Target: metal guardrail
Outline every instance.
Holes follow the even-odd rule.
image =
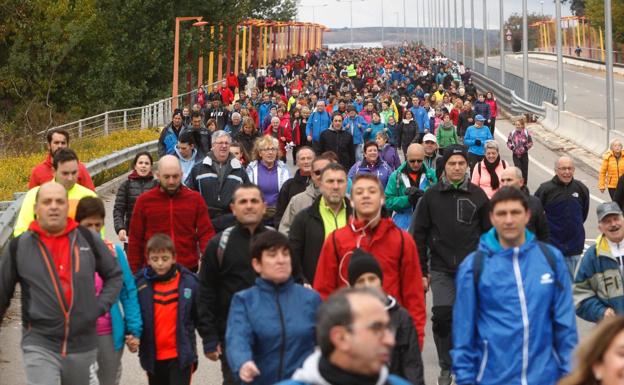
[[[605,62],[600,60],[584,57],[579,57],[572,55],[565,55],[564,53],[563,58],[564,58],[576,60],[590,63],[597,64],[605,65]],[[551,52],[535,51],[528,51],[529,54],[539,54],[551,56],[557,56],[556,53]],[[614,67],[624,68],[624,63],[619,63],[615,62],[613,63]],[[617,54],[617,51],[614,51],[614,54]]]
[[[154,140],[149,142],[144,143],[127,148],[97,159],[87,163],[86,167],[92,177],[94,177],[102,172],[120,165],[133,159],[138,152],[145,151],[153,152],[157,151],[158,141]],[[24,195],[22,194],[19,198],[12,202],[0,215],[0,249],[3,249],[12,236],[13,228],[14,223],[21,207]]]

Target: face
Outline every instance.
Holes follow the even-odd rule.
[[[386,143],[386,141],[383,136],[379,135],[377,137],[376,135],[375,141],[379,148],[382,148]]]
[[[271,120],[271,125],[274,131],[277,131],[279,127],[280,123],[280,120],[277,118]]]
[[[312,162],[314,159],[314,152],[308,149],[302,149],[297,154],[297,162],[296,164],[298,168],[303,175],[310,175],[312,168]]]
[[[190,116],[190,112],[189,108],[185,107],[183,110],[183,116]]]
[[[230,147],[231,142],[229,138],[225,136],[220,136],[222,137],[217,138],[215,142],[212,143],[212,151],[215,157],[218,162],[223,162],[227,159],[229,155]]]
[[[483,95],[480,95],[479,94],[478,99],[480,102],[484,102],[485,99]]]
[[[251,124],[247,124],[243,126],[243,130],[245,134],[250,135],[251,135],[253,131],[253,126]]]
[[[334,116],[332,120],[332,126],[334,130],[341,130],[342,128],[342,124],[343,120],[341,116]]]
[[[445,173],[450,182],[459,182],[463,180],[466,174],[467,169],[468,165],[466,160],[463,156],[459,155],[452,155],[448,160],[445,166]]]
[[[608,240],[619,243],[624,237],[624,217],[619,214],[611,214],[602,219],[598,224],[599,231],[606,236]]]
[[[254,269],[263,279],[268,280],[276,284],[280,284],[285,282],[290,278],[292,271],[291,257],[288,249],[284,248],[271,248],[263,251],[260,260],[256,259],[252,259],[252,265]]]
[[[100,231],[104,225],[104,220],[105,219],[100,216],[96,215],[88,217],[87,217],[80,221],[80,225],[81,225],[88,228],[96,233],[100,234]]]
[[[557,161],[557,165],[555,171],[556,174],[562,183],[567,184],[571,182],[574,176],[575,167],[571,159],[567,158],[562,158]]]
[[[179,163],[170,162],[169,164],[160,164],[159,167],[158,176],[160,184],[163,190],[169,194],[173,194],[177,191],[181,184],[182,172]]]
[[[63,134],[57,133],[53,133],[51,141],[48,145],[49,152],[52,156],[58,149],[63,148],[67,148],[68,146],[68,142],[66,138]]]
[[[153,250],[149,252],[148,260],[148,264],[154,271],[158,276],[164,275],[169,272],[175,263],[175,258],[170,250]]]
[[[486,151],[485,156],[486,160],[490,163],[494,163],[498,157],[499,154],[497,150],[492,148],[487,148]]]
[[[358,217],[365,218],[371,218],[375,216],[379,213],[384,202],[382,192],[378,183],[367,179],[361,179],[352,186],[351,197],[355,212],[356,212]]]
[[[426,155],[429,156],[433,155],[437,148],[437,143],[433,141],[424,141],[423,144],[424,150]]]
[[[172,120],[173,124],[175,127],[179,127],[180,126],[182,122],[182,118],[180,114],[178,114],[174,116]]]
[[[54,174],[55,176],[55,181],[61,184],[65,189],[69,191],[73,187],[77,181],[78,175],[78,163],[75,159],[71,161],[63,162],[58,164]]]
[[[38,198],[34,207],[35,214],[40,227],[44,230],[50,233],[55,234],[63,230],[66,226],[69,207],[67,195],[67,191],[60,184],[48,184],[40,187]]]
[[[367,146],[366,150],[364,155],[367,162],[372,163],[378,162],[377,161],[379,157],[378,152],[378,148],[375,146]]]
[[[592,371],[596,377],[601,377],[602,379],[600,383],[606,385],[619,385],[624,383],[624,330],[623,332],[618,333],[605,352],[601,361],[596,363],[592,367]]]
[[[177,147],[178,150],[183,158],[187,159],[191,157],[194,147],[193,145],[186,143],[178,142]]]
[[[343,200],[346,192],[347,184],[347,177],[345,173],[341,171],[328,170],[322,175],[321,180],[320,189],[326,202],[330,204],[340,204]]]
[[[239,188],[236,192],[230,205],[231,211],[239,222],[244,226],[257,225],[261,222],[266,210],[266,205],[262,198],[261,193],[255,188]]]
[[[330,163],[328,160],[322,159],[314,162],[313,162],[312,166],[312,170],[311,179],[315,186],[319,187],[320,186],[321,178],[321,171]]]
[[[241,148],[232,146],[230,148],[230,152],[236,159],[241,160],[242,156]]]
[[[138,158],[136,163],[134,167],[134,169],[140,176],[144,176],[148,175],[151,171],[152,165],[150,159],[145,155],[143,155]]]
[[[483,121],[479,120],[475,120],[475,125],[478,129],[479,128],[483,126]]]
[[[381,119],[379,115],[375,113],[373,113],[372,117],[372,121],[375,123],[379,123]]]
[[[260,152],[260,158],[265,162],[271,163],[275,161],[277,157],[277,148],[275,147],[265,147],[260,149],[259,154]]]
[[[382,283],[380,279],[377,275],[373,273],[368,272],[363,274],[355,281],[354,286],[356,288],[366,288],[364,287],[380,288],[382,287]]]
[[[618,141],[615,141],[611,146],[611,150],[616,153],[620,153],[622,150],[622,143]]]
[[[520,201],[514,200],[498,202],[490,214],[490,219],[492,224],[496,229],[499,239],[507,244],[518,245],[518,241],[521,240],[524,234],[526,226],[530,218],[530,212],[526,209],[524,207]]]
[[[514,169],[509,169],[509,168],[502,171],[500,178],[499,177],[501,186],[508,186],[520,188],[523,186],[523,179],[518,177]]]
[[[349,298],[350,303],[353,310],[353,321],[349,328],[343,342],[336,347],[340,350],[344,350],[350,359],[351,368],[349,370],[356,373],[370,376],[377,375],[383,366],[390,361],[392,348],[395,344],[395,336],[391,328],[390,318],[383,304],[377,299],[369,295],[359,295]]]
[[[318,112],[322,112],[325,108],[325,104],[322,102],[318,102],[316,105],[317,110]]]
[[[200,116],[196,116],[192,118],[192,128],[195,129],[200,129],[201,127],[201,118]]]

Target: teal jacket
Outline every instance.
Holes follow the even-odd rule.
[[[120,245],[115,245],[115,251],[117,260],[121,268],[123,277],[123,285],[117,301],[110,307],[110,312],[113,328],[113,338],[115,351],[123,349],[125,341],[125,336],[128,334],[139,338],[141,337],[143,324],[139,305],[138,301],[136,284],[123,249]]]
[[[385,190],[386,200],[385,204],[387,209],[394,212],[393,219],[396,225],[403,229],[409,228],[412,215],[414,208],[409,201],[408,197],[405,193],[406,189],[412,185],[407,173],[406,167],[408,166],[406,161],[397,168],[389,177]],[[425,169],[421,176],[418,187],[424,191],[437,182],[436,174],[434,169],[428,167],[423,163],[422,165]]]

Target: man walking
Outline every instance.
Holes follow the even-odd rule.
[[[345,169],[349,170],[355,161],[355,150],[353,144],[353,136],[349,133],[343,130],[342,123],[343,119],[340,113],[334,113],[330,128],[322,132],[320,136],[319,145],[320,153],[331,151],[337,154],[339,159],[338,161]]]
[[[18,281],[22,291],[22,305],[23,335],[21,344],[27,385],[65,385],[88,384],[91,372],[96,371],[97,344],[96,319],[106,313],[117,298],[122,285],[121,269],[102,240],[68,216],[69,206],[67,191],[60,183],[48,182],[39,188],[34,207],[37,219],[29,223],[28,230],[9,244],[0,259],[0,323],[8,307]],[[96,296],[94,278],[96,271],[104,283],[101,292]]]
[[[552,179],[541,184],[534,195],[540,200],[545,211],[550,232],[550,242],[561,251],[565,258],[571,277],[573,277],[584,248],[585,240],[585,234],[584,223],[588,216],[590,196],[588,188],[581,182],[574,178],[575,167],[572,158],[563,155],[555,163],[555,175]]]
[[[452,384],[450,350],[452,346],[451,336],[453,307],[455,300],[456,290],[454,278],[460,264],[466,256],[476,248],[480,235],[490,227],[487,212],[488,199],[485,192],[471,182],[467,174],[468,156],[462,146],[454,145],[445,149],[442,163],[445,173],[440,182],[428,189],[420,200],[418,207],[414,214],[411,227],[420,257],[420,265],[423,271],[425,291],[431,285],[433,297],[432,318],[432,328],[437,351],[440,369],[438,385],[448,385]]]
[[[528,203],[524,194],[516,188],[503,187],[491,198],[489,218],[494,228],[482,235],[477,250],[468,256],[460,266],[456,277],[457,295],[453,311],[453,368],[457,385],[480,384],[534,384],[553,385],[571,370],[572,353],[577,343],[576,322],[570,280],[562,255],[555,247],[536,241],[534,235],[526,230],[530,215]]]

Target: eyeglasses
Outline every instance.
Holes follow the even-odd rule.
[[[376,337],[380,338],[384,336],[386,332],[390,333],[394,336],[397,330],[396,326],[390,323],[385,323],[380,321],[376,321],[368,325],[356,325],[352,324],[345,327],[351,332],[357,327],[366,329],[372,332]]]
[[[260,149],[260,151],[264,152],[268,152],[277,151],[277,149],[275,148],[267,148],[263,149]]]
[[[421,163],[425,160],[423,159],[409,159],[408,162],[409,163],[411,164],[416,163]]]
[[[321,175],[322,171],[323,170],[314,170],[312,171],[314,175],[319,176]]]

